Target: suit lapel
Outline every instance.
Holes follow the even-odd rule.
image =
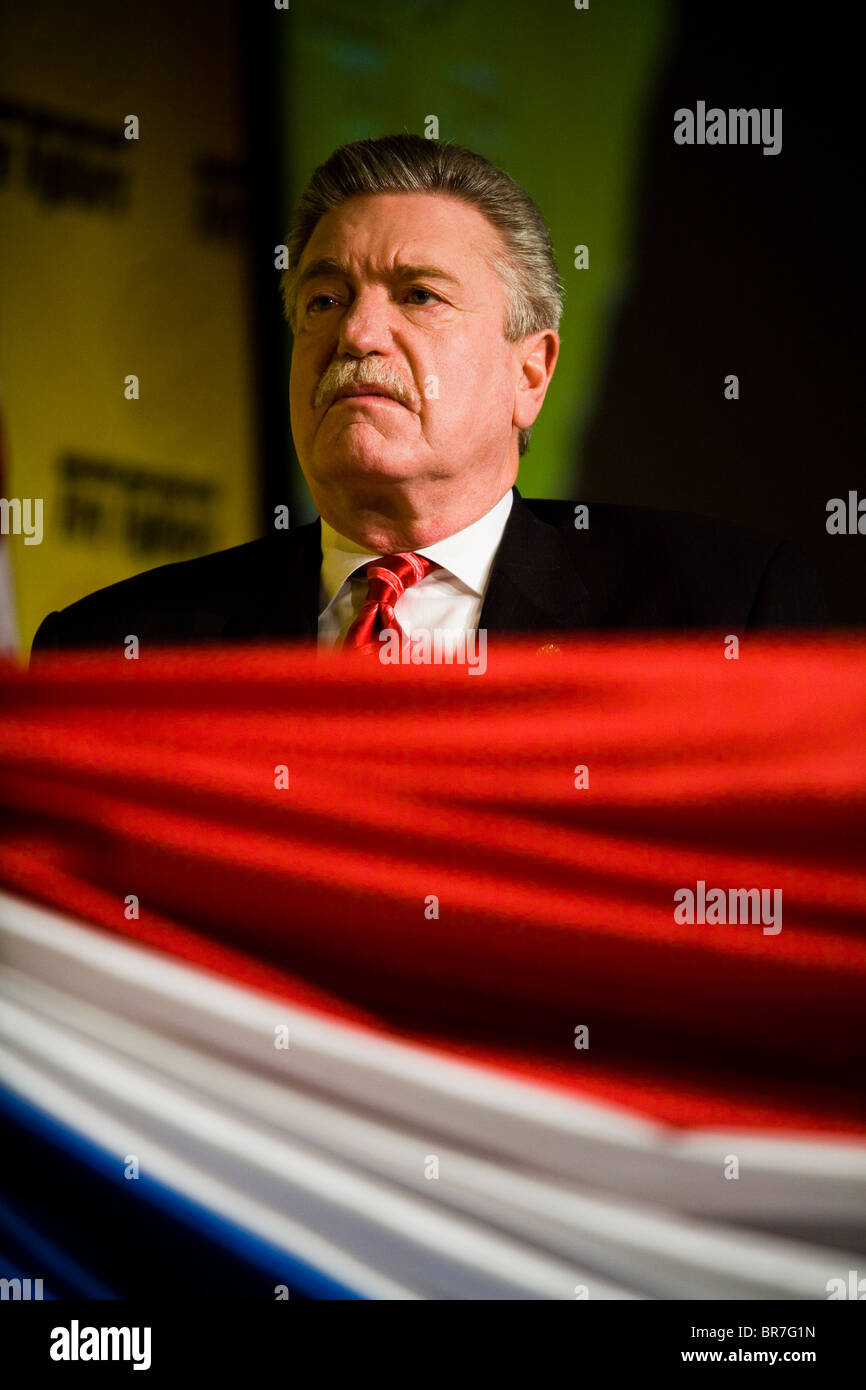
[[[261,541],[262,548],[250,579],[227,618],[222,637],[227,641],[316,636],[318,631],[319,591],[321,560],[321,528],[319,519],[312,523],[281,532],[275,532]]]
[[[557,528],[541,521],[524,501],[515,486],[513,505],[495,559],[482,609],[479,626],[489,631],[542,632],[581,627],[586,623],[585,608],[588,592],[575,566],[564,539]]]

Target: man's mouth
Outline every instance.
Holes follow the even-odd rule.
[[[331,403],[334,404],[343,399],[372,398],[380,398],[397,403],[401,403],[393,394],[383,387],[370,384],[356,383],[342,388],[336,392]]]

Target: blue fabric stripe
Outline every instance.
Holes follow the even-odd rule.
[[[25,1220],[6,1203],[0,1200],[0,1232],[20,1249],[27,1252],[28,1259],[32,1260],[31,1277],[45,1277],[44,1271],[75,1291],[75,1295],[86,1299],[107,1300],[117,1299],[118,1295],[99,1280],[50,1239]]]
[[[250,1264],[265,1271],[278,1282],[296,1287],[312,1298],[322,1300],[363,1300],[365,1295],[331,1278],[299,1258],[268,1242],[151,1177],[141,1176],[135,1183],[136,1194],[162,1209],[174,1220],[203,1233]],[[120,1174],[116,1157],[40,1108],[23,1099],[19,1093],[0,1085],[0,1110],[53,1146],[71,1153],[113,1184],[128,1190],[129,1185]]]

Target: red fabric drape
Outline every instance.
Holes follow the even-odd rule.
[[[0,678],[0,884],[9,889],[236,979],[563,1086],[639,1108],[679,1124],[728,1123],[866,1131],[861,1089],[866,973],[864,791],[866,787],[866,639],[750,639],[730,661],[720,636],[491,644],[486,674],[451,666],[391,667],[299,647],[165,649],[133,660],[98,652],[45,657],[29,674],[6,662]],[[711,888],[781,890],[782,930],[765,935],[760,924],[676,923],[673,894],[700,882]],[[123,917],[127,893],[140,899],[140,920]],[[589,1026],[589,1049],[574,1049],[574,1029]],[[588,769],[588,787],[575,788],[575,767]],[[274,785],[279,766],[288,767],[288,788]]]

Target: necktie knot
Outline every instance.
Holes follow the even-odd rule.
[[[380,650],[378,634],[385,629],[395,629],[402,642],[403,634],[395,615],[395,606],[406,590],[423,578],[432,570],[439,567],[436,562],[412,552],[401,552],[380,557],[364,566],[367,583],[367,594],[361,609],[348,631],[343,648],[371,652]]]

